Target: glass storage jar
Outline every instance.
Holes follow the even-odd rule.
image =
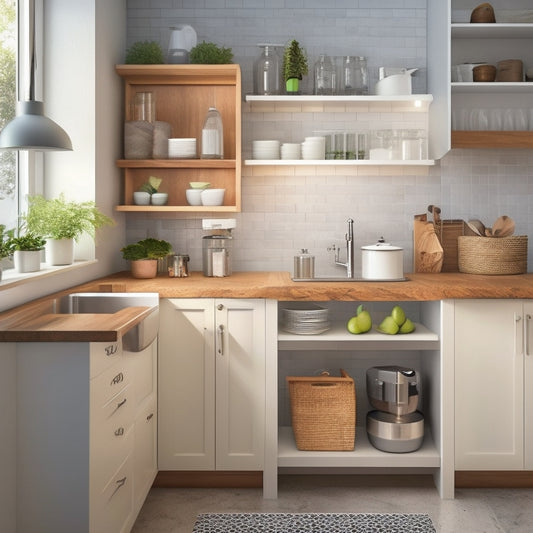
[[[314,91],[316,95],[331,95],[335,94],[336,84],[336,69],[331,57],[323,54],[319,58],[314,67]]]
[[[201,155],[201,159],[223,159],[223,126],[220,114],[215,107],[210,107],[207,114],[203,127],[202,132]]]
[[[261,54],[255,61],[253,67],[254,94],[259,95],[280,95],[280,82],[281,74],[280,61],[277,50],[280,45],[270,44],[257,44],[263,49]]]

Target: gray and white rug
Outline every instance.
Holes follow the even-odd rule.
[[[432,533],[436,531],[428,514],[403,514],[399,513],[387,514],[363,513],[299,513],[295,514],[281,513],[212,513],[199,515],[192,533],[253,533],[258,532],[267,533]]]

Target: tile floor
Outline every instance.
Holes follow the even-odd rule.
[[[429,514],[438,533],[530,533],[533,529],[533,489],[457,489],[455,500],[441,500],[430,476],[366,476],[292,475],[279,477],[279,492],[277,500],[263,500],[261,489],[165,489],[155,488],[151,490],[131,533],[191,533],[197,514],[211,512],[365,512],[370,513],[405,512]]]

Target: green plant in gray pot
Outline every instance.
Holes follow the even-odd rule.
[[[283,76],[286,86],[286,90],[288,94],[297,94],[299,91],[299,82],[308,72],[308,63],[305,51],[300,46],[299,42],[293,39],[285,48],[283,58],[283,67],[282,65]]]
[[[53,265],[71,264],[73,260],[74,241],[79,239],[81,235],[87,233],[94,239],[96,230],[104,226],[114,225],[114,220],[102,213],[93,201],[78,202],[66,200],[63,194],[56,198],[48,199],[40,195],[33,196],[28,198],[28,209],[26,214],[22,217],[29,232],[41,235],[47,239],[46,246],[46,263]]]

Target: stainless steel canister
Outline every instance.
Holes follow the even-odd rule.
[[[294,257],[294,278],[299,279],[306,279],[313,278],[314,276],[315,257],[313,255],[309,254],[307,249],[301,249],[301,253]]]
[[[232,270],[231,257],[232,237],[225,235],[210,235],[203,237],[202,255],[203,263],[203,275],[211,277],[223,277],[231,275]]]
[[[169,277],[188,277],[189,275],[188,269],[189,255],[185,254],[178,254],[171,257],[168,268],[168,273]]]

